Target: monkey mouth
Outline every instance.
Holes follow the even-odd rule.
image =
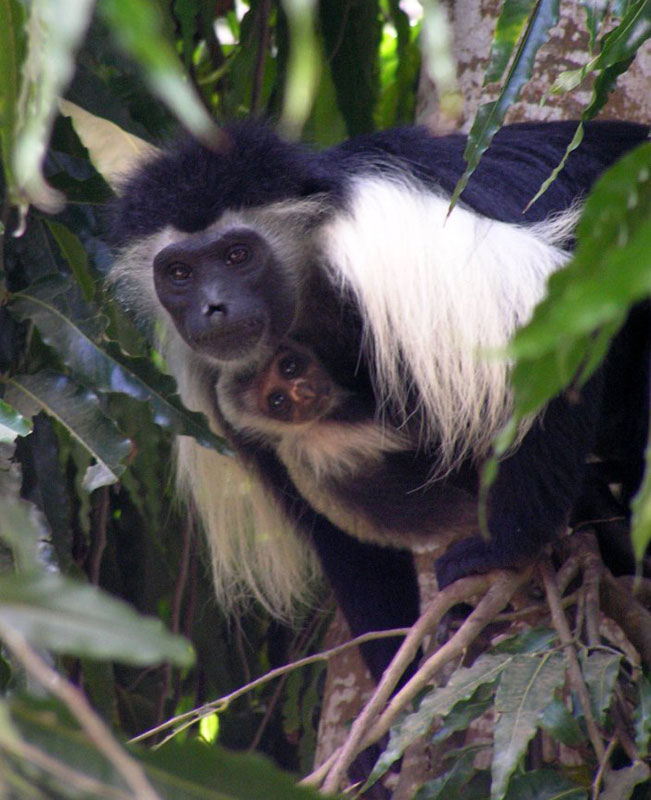
[[[244,321],[240,320],[231,325],[223,324],[188,337],[188,342],[193,349],[202,354],[220,360],[233,360],[249,355],[253,349],[257,347],[265,335],[266,327],[264,320],[256,318]]]

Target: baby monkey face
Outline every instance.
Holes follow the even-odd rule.
[[[259,377],[258,408],[263,415],[278,421],[296,424],[312,421],[321,417],[329,411],[334,402],[333,382],[323,367],[309,350],[295,345],[281,346],[269,364]]]

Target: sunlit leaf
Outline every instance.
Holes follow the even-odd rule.
[[[156,148],[142,139],[124,130],[111,121],[95,115],[66,100],[60,100],[59,105],[62,114],[71,118],[75,131],[88,151],[94,166],[112,188],[118,191],[121,181],[140,161],[156,152]]]
[[[11,442],[15,440],[17,436],[26,436],[32,431],[32,423],[7,403],[0,399],[0,442]]]
[[[17,132],[13,160],[13,168],[17,184],[17,201],[21,204],[33,203],[44,210],[52,212],[62,208],[64,198],[44,181],[41,170],[53,122],[56,114],[58,97],[71,79],[74,69],[74,58],[89,25],[95,0],[33,0],[30,5],[29,18],[27,24],[27,55],[23,65],[23,75],[20,95],[17,107]]]
[[[288,20],[290,35],[290,52],[285,91],[285,100],[280,126],[287,135],[296,138],[308,116],[313,103],[320,72],[320,50],[315,35],[315,24],[316,4],[315,0],[282,0],[282,5]]]
[[[0,75],[2,79],[0,87],[0,154],[3,158],[4,173],[12,196],[16,191],[10,155],[13,151],[17,100],[20,90],[21,78],[20,71],[24,55],[25,41],[24,21],[25,17],[24,8],[18,0],[0,0]]]

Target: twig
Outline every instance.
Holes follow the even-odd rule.
[[[388,730],[402,709],[428,684],[443,665],[461,655],[480,632],[509,601],[514,592],[530,578],[530,569],[518,574],[508,571],[501,571],[479,576],[473,576],[456,582],[439,594],[414,626],[381,681],[375,693],[353,725],[350,733],[323,785],[323,792],[336,792],[342,783],[348,768],[358,753],[380,739]],[[398,680],[415,655],[421,640],[451,607],[486,589],[488,585],[488,591],[452,638],[429,658],[419,670],[393,698],[379,718],[378,714],[389,698]]]
[[[594,648],[600,644],[599,624],[600,605],[599,600],[599,589],[603,564],[594,535],[582,536],[583,564],[583,584],[585,592],[586,639],[589,646]]]
[[[142,733],[131,739],[129,743],[136,743],[178,725],[169,737],[163,740],[162,744],[172,737],[199,721],[204,717],[224,710],[236,699],[254,689],[289,672],[324,660],[328,660],[342,652],[366,642],[384,638],[399,636],[405,636],[410,632],[409,628],[394,629],[364,634],[336,647],[298,660],[289,664],[273,669],[264,675],[237,689],[229,694],[172,718],[161,724]]]
[[[77,720],[89,738],[97,748],[112,764],[122,776],[138,800],[162,800],[150,784],[142,766],[127,754],[114,738],[108,728],[92,708],[83,694],[48,665],[27,642],[22,635],[9,625],[0,620],[0,637],[29,674],[34,678],[48,691],[64,703]]]
[[[592,713],[589,695],[582,676],[569,626],[562,607],[561,600],[554,574],[549,562],[542,561],[540,567],[554,626],[557,631],[568,660],[568,677],[572,689],[576,692],[584,714],[587,732],[600,764],[606,755],[602,739]]]
[[[591,794],[593,800],[598,800],[606,766],[618,741],[617,736],[613,736],[605,750],[603,758],[600,758],[598,769],[592,784]]]

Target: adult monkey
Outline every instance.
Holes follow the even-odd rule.
[[[433,137],[423,128],[407,128],[360,137],[320,153],[281,140],[267,127],[249,122],[225,129],[228,147],[212,152],[191,139],[179,142],[143,165],[126,181],[115,207],[113,230],[119,253],[112,279],[125,305],[164,332],[162,346],[188,406],[203,410],[231,442],[258,487],[245,495],[236,484],[239,465],[184,438],[179,445],[179,476],[201,514],[211,543],[218,596],[227,604],[252,594],[281,616],[288,614],[294,597],[304,597],[314,578],[315,554],[354,633],[410,625],[418,614],[418,595],[411,551],[455,543],[437,563],[439,582],[444,585],[467,573],[525,564],[562,530],[581,494],[586,458],[592,453],[617,465],[625,496],[633,493],[640,479],[648,413],[649,313],[647,306],[634,309],[603,368],[575,395],[553,399],[539,418],[522,427],[516,448],[503,462],[488,499],[489,542],[477,536],[477,474],[512,407],[507,364],[482,355],[505,343],[543,295],[547,277],[567,261],[579,200],[604,168],[649,135],[645,127],[615,122],[586,124],[584,141],[546,193],[523,215],[523,209],[563,154],[576,126],[572,123],[523,124],[501,129],[449,218],[449,194],[463,169],[464,136]],[[294,424],[269,425],[269,414],[252,403],[283,345],[306,354],[337,396],[300,437]],[[364,644],[363,655],[377,680],[398,646],[392,639]]]

